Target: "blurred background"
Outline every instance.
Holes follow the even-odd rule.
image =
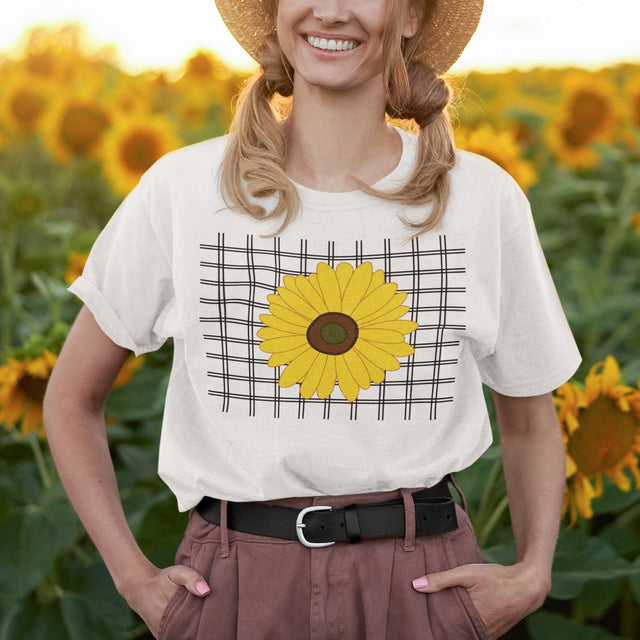
[[[82,303],[65,289],[79,275],[96,236],[148,166],[173,149],[226,133],[234,99],[256,66],[224,28],[212,0],[155,1],[25,0],[3,10],[0,26],[0,625],[1,640],[130,640],[151,637],[143,622],[127,608],[68,501],[53,464],[42,426],[42,400],[51,368]],[[640,126],[640,4],[635,0],[563,0],[487,0],[479,30],[448,76],[456,91],[452,114],[457,146],[488,157],[512,174],[530,199],[542,246],[584,361],[574,378],[553,393],[566,450],[567,476],[562,526],[554,564],[552,589],[543,607],[504,637],[540,640],[640,638]],[[145,553],[158,565],[171,565],[186,522],[170,492],[157,476],[157,453],[164,398],[172,357],[171,339],[160,350],[127,361],[108,400],[105,422],[127,519]],[[514,563],[515,551],[493,413],[494,444],[476,464],[458,475],[486,562]]]

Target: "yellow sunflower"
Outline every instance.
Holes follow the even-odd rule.
[[[0,367],[0,422],[4,423],[8,428],[14,428],[20,420],[21,435],[25,436],[35,431],[39,431],[40,436],[44,438],[43,417],[43,400],[49,376],[57,360],[56,355],[45,349],[39,357],[24,361],[8,358],[6,364]]]
[[[618,98],[615,86],[603,76],[595,77],[591,74],[581,73],[567,76],[560,105],[555,117],[551,118],[546,133],[547,144],[559,161],[570,168],[587,169],[595,167],[600,159],[599,154],[590,146],[595,142],[611,142],[617,120]]]
[[[88,253],[79,253],[71,251],[68,256],[68,266],[64,275],[64,281],[69,285],[73,283],[82,273],[88,257]]]
[[[640,488],[640,472],[638,466],[640,450],[640,391],[619,383],[621,370],[613,356],[609,357],[593,366],[585,381],[584,390],[570,382],[563,384],[556,392],[555,400],[565,443],[567,485],[564,498],[563,515],[570,508],[570,527],[576,522],[578,512],[584,519],[594,516],[590,501],[602,494],[602,474],[604,474],[623,491],[631,490],[631,481],[623,470],[628,469],[635,478],[636,487]]]
[[[102,139],[110,124],[111,116],[95,98],[88,95],[67,95],[58,100],[52,108],[46,119],[43,132],[45,143],[54,157],[61,162],[65,162],[77,155],[88,155],[95,157],[100,147]]]
[[[104,138],[104,145],[102,149],[103,172],[115,191],[123,196],[129,193],[137,183],[144,172],[162,156],[181,145],[181,141],[172,123],[165,116],[136,113],[129,116],[120,118]]]
[[[24,133],[29,133],[37,131],[46,112],[51,99],[51,89],[45,82],[14,72],[3,79],[3,85],[0,89],[0,124],[5,124],[9,130]]]
[[[531,186],[536,183],[538,178],[532,163],[522,158],[522,154],[513,130],[505,130],[497,133],[489,123],[484,123],[467,134],[461,133],[457,138],[458,145],[463,149],[482,155],[490,159],[500,166],[512,176],[525,191]]]
[[[383,270],[374,271],[371,262],[364,262],[354,270],[351,264],[343,261],[334,269],[325,263],[318,263],[316,272],[309,275],[285,276],[277,293],[268,295],[270,314],[262,314],[259,319],[266,325],[256,333],[263,340],[259,349],[272,354],[267,363],[274,368],[287,364],[279,379],[279,385],[286,388],[300,382],[300,396],[310,399],[315,392],[320,399],[328,398],[337,382],[345,398],[353,403],[360,391],[384,380],[385,372],[400,369],[398,358],[414,354],[414,348],[405,341],[405,336],[419,328],[416,322],[400,319],[409,309],[402,304],[408,293],[397,292],[397,284],[385,281]]]

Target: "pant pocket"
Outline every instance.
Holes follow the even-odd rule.
[[[429,621],[434,640],[489,640],[488,631],[466,588],[460,586],[456,586],[425,595]],[[457,506],[458,529],[447,533],[430,536],[420,537],[425,554],[426,573],[434,573],[448,570],[460,565],[482,562],[480,553],[471,524],[465,512]]]

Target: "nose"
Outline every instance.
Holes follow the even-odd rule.
[[[338,22],[346,22],[349,18],[348,0],[319,0],[314,3],[313,12],[314,17],[326,24],[332,24]]]

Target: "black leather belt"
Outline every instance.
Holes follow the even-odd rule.
[[[257,502],[227,502],[227,526],[231,529],[248,533],[299,541],[305,546],[316,547],[328,546],[336,542],[346,542],[355,543],[368,538],[405,536],[404,501],[399,497],[387,501],[361,504],[356,503],[335,509],[326,505],[314,505],[301,509],[275,505],[268,505]],[[451,479],[448,474],[438,484],[412,493],[415,507],[416,535],[421,535],[446,532],[457,528],[455,502],[447,485]],[[216,525],[220,524],[220,499],[205,496],[196,507],[196,511],[207,521]]]

